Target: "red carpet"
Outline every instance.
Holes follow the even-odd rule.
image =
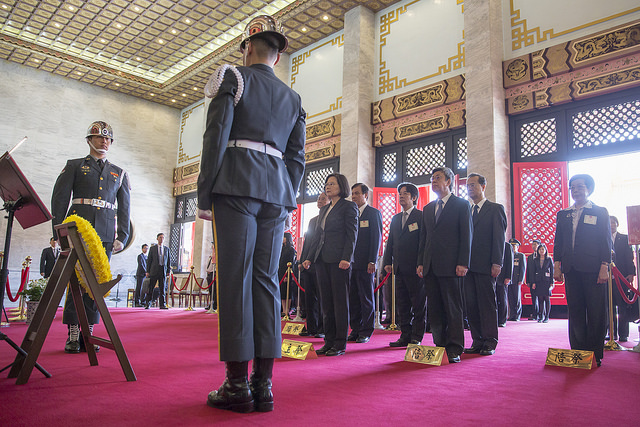
[[[218,387],[225,375],[217,353],[217,315],[205,314],[201,308],[191,313],[174,307],[168,311],[119,308],[110,310],[138,380],[126,382],[114,352],[104,349],[98,354],[99,366],[90,367],[86,353],[72,355],[63,353],[66,330],[59,311],[38,361],[54,376],[48,380],[35,368],[27,385],[15,386],[15,380],[7,378],[8,370],[0,373],[0,426],[103,426],[248,425],[399,425],[444,425],[541,426],[596,425],[637,426],[640,422],[640,406],[637,401],[640,390],[640,354],[629,352],[606,352],[602,367],[590,371],[544,366],[547,347],[568,348],[567,321],[554,319],[546,325],[530,321],[512,322],[500,330],[500,341],[496,354],[488,357],[463,355],[461,364],[436,367],[403,362],[404,350],[388,348],[388,342],[397,339],[398,332],[377,331],[368,344],[349,343],[346,355],[305,361],[282,359],[277,361],[274,369],[276,410],[270,413],[239,414],[210,408],[205,404],[208,391]],[[25,324],[14,324],[1,330],[19,345],[26,330]],[[0,342],[0,367],[13,362],[15,353],[7,343]],[[638,337],[637,327],[631,325],[630,348]],[[95,330],[96,336],[107,337],[101,324]],[[310,339],[319,349],[322,339]],[[428,333],[423,344],[433,344]]]

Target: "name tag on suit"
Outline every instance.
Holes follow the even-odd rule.
[[[369,227],[369,220],[361,220],[360,223],[360,227],[363,228]]]
[[[593,215],[585,215],[584,218],[584,222],[585,224],[596,225],[597,221],[597,217]]]
[[[418,225],[415,221],[414,223],[408,225],[408,228],[410,232],[412,232],[418,230]]]

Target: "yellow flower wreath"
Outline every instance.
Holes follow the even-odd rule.
[[[85,219],[77,215],[70,215],[62,223],[75,222],[79,232],[86,253],[92,268],[96,276],[98,283],[109,282],[112,278],[109,261],[101,241],[92,225]],[[76,274],[81,285],[94,300],[94,298],[88,286],[86,278],[79,262],[77,262],[75,268]],[[104,296],[109,296],[110,290]]]

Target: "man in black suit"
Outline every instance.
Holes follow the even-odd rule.
[[[425,278],[427,294],[427,308],[434,344],[445,348],[450,363],[458,363],[464,347],[464,335],[462,289],[462,279],[467,273],[470,255],[472,226],[468,202],[452,194],[454,175],[450,168],[443,167],[433,169],[431,179],[432,191],[439,197],[424,207],[422,232],[420,240],[420,259],[417,271],[419,276]]]
[[[467,354],[493,355],[498,341],[498,322],[496,296],[496,279],[500,274],[503,263],[507,222],[505,211],[502,205],[488,201],[485,197],[486,180],[484,176],[472,172],[467,178],[467,188],[469,197],[473,203],[471,210],[473,226],[473,231],[470,264],[469,271],[464,282],[465,299],[469,324],[472,338],[472,346],[464,350]]]
[[[387,273],[393,271],[395,278],[396,305],[399,318],[401,334],[398,340],[389,343],[390,347],[406,347],[409,343],[420,344],[423,338],[426,328],[426,291],[423,279],[417,275],[417,264],[420,246],[420,236],[422,224],[422,212],[415,207],[419,196],[418,188],[412,183],[405,182],[398,185],[399,202],[403,211],[392,218],[385,250],[383,257],[383,266]]]
[[[628,236],[617,231],[619,224],[617,217],[610,215],[610,227],[615,255],[614,261],[617,268],[629,283],[633,283],[636,272],[633,256],[633,251],[629,245],[628,240]],[[637,304],[629,305],[624,301],[617,288],[617,286],[613,286],[614,320],[613,330],[614,338],[619,337],[619,341],[624,342],[628,341],[629,331],[629,322],[637,319],[632,313],[633,309],[637,308]],[[623,288],[627,294],[627,298],[631,298],[630,292],[624,285]]]
[[[508,290],[512,281],[513,263],[514,254],[511,245],[505,241],[503,261],[503,266],[496,280],[496,299],[497,305],[498,327],[505,327],[509,311]]]
[[[533,239],[531,242],[532,252],[527,258],[526,263],[525,276],[526,282],[530,290],[530,294],[532,302],[531,305],[531,312],[527,320],[536,320],[536,315],[539,309],[538,306],[538,301],[535,289],[532,288],[532,285],[535,281],[535,277],[534,264],[538,256],[537,250],[541,242],[539,239]]]
[[[306,317],[306,330],[300,333],[301,336],[313,336],[317,338],[324,338],[319,283],[317,277],[315,263],[310,264],[309,269],[305,269],[300,262],[299,267],[302,279],[302,285],[305,289]],[[322,233],[317,227],[319,216],[315,216],[310,220],[307,231],[305,234],[303,247],[300,258],[303,261],[311,258],[310,252],[316,233]],[[320,209],[328,204],[329,200],[323,191],[318,195],[317,202],[317,207]]]
[[[169,248],[163,245],[164,237],[163,233],[157,234],[157,245],[154,245],[150,248],[147,263],[148,269],[146,275],[150,279],[149,284],[149,288],[145,300],[145,309],[149,309],[153,294],[154,289],[157,282],[159,290],[159,309],[167,309],[165,302],[165,287],[166,278],[170,271],[171,266]]]
[[[374,294],[374,275],[380,247],[382,230],[382,219],[380,211],[367,204],[369,189],[364,183],[356,183],[351,188],[352,201],[358,206],[359,213],[358,224],[358,231],[349,289],[349,307],[351,332],[347,338],[347,341],[362,343],[368,342],[374,330],[374,317],[375,313]]]
[[[275,76],[273,68],[289,44],[279,22],[269,16],[261,15],[252,19],[247,26],[240,46],[244,67],[223,66],[214,74],[205,88],[207,96],[213,98],[208,108],[198,184],[198,215],[204,219],[212,219],[217,257],[220,359],[226,362],[227,379],[220,388],[209,393],[208,405],[244,413],[255,410],[270,411],[274,408],[271,381],[274,358],[281,357],[280,293],[277,276],[285,220],[289,212],[297,209],[296,194],[304,172],[305,158],[304,154],[306,119],[300,96]],[[248,382],[248,362],[254,358],[251,391]]]
[[[134,293],[134,307],[142,307],[141,300],[141,293],[142,285],[143,281],[146,276],[147,272],[147,257],[148,245],[144,243],[141,248],[142,252],[137,256],[137,268],[135,278],[136,276],[136,287]]]
[[[509,242],[513,249],[513,265],[512,280],[508,287],[509,321],[519,321],[522,313],[521,294],[521,286],[524,280],[526,268],[526,264],[524,254],[520,253],[519,250],[520,243],[517,239],[513,238],[509,240]]]
[[[43,278],[47,278],[50,276],[54,266],[59,253],[59,249],[56,241],[53,237],[50,240],[50,246],[44,249],[41,254],[40,265],[40,273]]]
[[[573,175],[569,182],[570,193],[575,203],[568,208],[558,212],[554,245],[554,279],[562,282],[564,274],[568,313],[569,339],[572,349],[593,351],[598,367],[603,357],[607,322],[607,289],[609,264],[611,260],[612,242],[608,209],[593,204],[588,198],[593,192],[595,185],[593,178],[586,174]]]

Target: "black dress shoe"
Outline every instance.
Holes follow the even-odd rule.
[[[146,303],[144,307],[145,309],[149,309],[150,308],[150,304],[148,303]]]
[[[388,343],[390,347],[407,347],[407,346],[409,342],[410,341],[404,340],[401,338],[396,341]]]
[[[305,330],[302,330],[299,334],[299,336],[307,336],[314,335]]]
[[[484,348],[478,353],[481,355],[485,356],[492,355],[495,353],[495,349],[485,348]]]
[[[79,353],[80,351],[80,345],[79,341],[73,341],[67,340],[64,350],[67,353]]]
[[[325,334],[323,333],[317,333],[313,336],[316,338],[325,338]]]
[[[332,349],[332,346],[325,344],[320,349],[316,350],[316,353],[319,355],[325,355],[328,351]]]
[[[459,355],[455,355],[448,357],[449,364],[450,363],[460,363],[461,361],[461,359]]]
[[[347,342],[356,342],[358,338],[358,335],[354,334],[349,334],[347,338]]]
[[[421,345],[421,341],[413,339],[410,342],[410,344],[419,345]]]
[[[365,336],[359,336],[356,341],[356,343],[365,343],[369,342],[370,338],[371,337]]]
[[[165,305],[162,306],[158,308],[164,310],[166,310],[169,308]]]
[[[473,346],[469,348],[465,348],[464,351],[465,354],[480,354],[482,350],[482,348],[481,347],[477,347]]]
[[[325,355],[328,356],[340,356],[345,354],[345,350],[340,350],[333,348],[331,348],[331,349],[327,351]]]
[[[497,326],[502,327],[506,327],[506,323],[501,323]]]

